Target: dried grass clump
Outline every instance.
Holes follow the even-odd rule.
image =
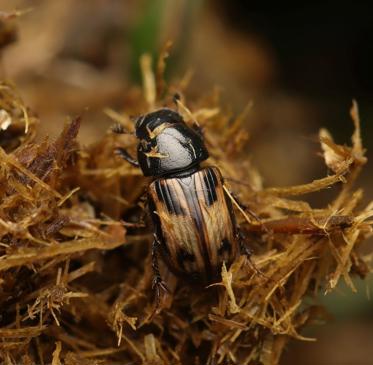
[[[371,233],[372,204],[362,210],[357,208],[363,193],[361,189],[353,190],[353,184],[366,160],[361,140],[357,107],[354,103],[351,114],[355,127],[351,147],[337,145],[325,129],[319,133],[325,163],[333,174],[308,184],[286,188],[264,188],[259,174],[243,152],[249,135],[241,126],[248,109],[235,119],[221,107],[218,93],[204,96],[185,107],[184,91],[188,83],[188,76],[167,88],[162,78],[165,52],[158,63],[156,79],[151,71],[151,59],[146,56],[142,59],[145,99],[139,97],[123,115],[107,109],[107,114],[129,129],[134,129],[130,117],[172,103],[172,95],[177,91],[181,96],[178,107],[187,121],[197,120],[203,127],[211,157],[208,163],[220,166],[228,185],[261,219],[257,220],[244,211],[237,209],[237,218],[255,252],[253,258],[259,274],[243,255],[230,268],[222,267],[222,282],[207,288],[197,289],[177,279],[163,267],[163,275],[172,293],[164,295],[158,313],[154,311],[150,257],[151,229],[147,220],[142,224],[143,206],[141,198],[149,182],[138,171],[114,156],[113,149],[119,145],[134,149],[136,141],[132,135],[115,136],[109,132],[94,145],[87,148],[80,147],[76,140],[80,122],[79,117],[70,122],[55,141],[34,142],[38,120],[24,105],[9,84],[0,84],[1,201],[0,206],[0,270],[1,300],[0,356],[5,364],[171,364],[277,364],[284,347],[290,338],[307,339],[300,332],[308,323],[323,316],[323,310],[303,300],[321,291],[332,291],[341,278],[355,291],[351,275],[363,277],[368,273],[367,260],[358,253],[359,246]],[[337,196],[322,209],[315,209],[297,197],[333,186]]]

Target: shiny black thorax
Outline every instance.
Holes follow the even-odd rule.
[[[204,144],[202,136],[195,130],[187,126],[179,114],[169,109],[165,108],[145,115],[139,118],[136,124],[136,135],[139,140],[137,152],[138,161],[144,175],[156,177],[172,174],[179,172],[182,173],[187,171],[205,160],[209,157],[208,152]]]

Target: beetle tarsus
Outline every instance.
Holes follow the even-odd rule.
[[[241,201],[235,193],[231,192],[230,193],[241,209],[250,214],[257,222],[262,223],[262,222],[258,215],[254,212],[245,204]]]
[[[161,291],[168,293],[170,293],[170,291],[161,276],[158,263],[158,250],[159,242],[156,235],[152,245],[152,267],[154,275],[152,286],[152,289],[155,290],[156,298],[156,309],[158,309],[160,305],[161,293]]]
[[[133,158],[124,148],[119,147],[115,149],[115,154],[119,156],[125,160],[133,166],[138,168],[139,166],[139,165],[138,161]]]
[[[154,289],[158,290],[159,288],[163,290],[164,292],[169,293],[171,293],[170,292],[166,284],[162,279],[160,276],[155,276],[153,280],[152,287],[152,289]]]
[[[155,290],[155,311],[157,312],[160,307],[162,292],[170,293],[164,281],[158,276],[154,276],[152,285],[152,289]]]
[[[116,134],[131,134],[127,131],[126,131],[122,124],[118,123],[114,124],[111,128],[111,131]]]
[[[252,253],[253,255],[253,250],[245,245],[245,237],[241,230],[238,229],[238,238],[241,251],[242,254],[245,255],[248,262],[251,267],[255,272],[256,274],[260,275],[260,276],[268,279],[268,278],[255,264],[251,259]]]

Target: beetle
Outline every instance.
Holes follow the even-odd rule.
[[[224,187],[224,180],[218,168],[213,166],[201,167],[201,163],[208,159],[209,154],[204,142],[202,131],[197,126],[189,127],[179,113],[167,108],[163,108],[139,117],[136,122],[135,133],[138,140],[137,153],[137,161],[123,148],[116,148],[116,154],[134,166],[141,168],[143,175],[152,178],[147,193],[148,206],[154,227],[154,240],[152,246],[152,265],[154,273],[153,285],[156,289],[159,300],[160,288],[167,291],[167,287],[161,277],[158,262],[160,256],[172,272],[193,282],[208,284],[218,278],[224,261],[229,266],[240,253],[251,254],[243,245],[243,238],[236,223],[232,203]],[[127,133],[119,124],[112,130],[116,133]]]

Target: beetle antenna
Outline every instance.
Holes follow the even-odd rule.
[[[116,134],[125,134],[134,135],[134,132],[129,132],[129,131],[125,129],[123,125],[119,123],[115,123],[111,128],[111,131]]]
[[[139,162],[132,157],[126,150],[126,149],[120,147],[116,147],[114,151],[116,155],[117,155],[125,160],[133,166],[137,168],[139,167]]]

